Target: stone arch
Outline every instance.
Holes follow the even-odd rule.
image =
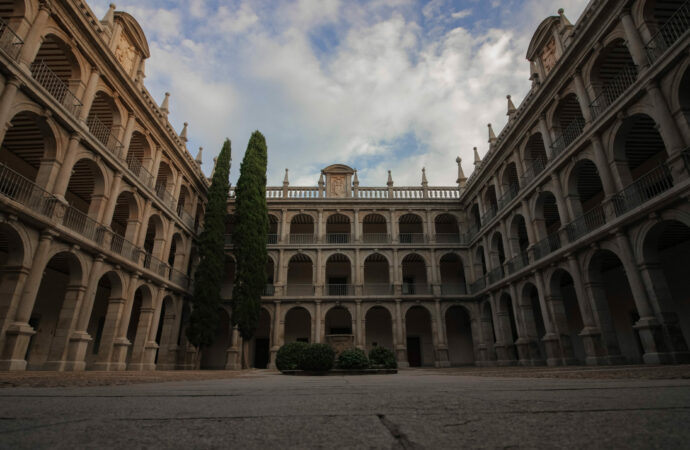
[[[75,95],[79,87],[84,81],[84,72],[81,61],[78,55],[68,43],[71,39],[60,30],[51,26],[45,28],[41,39],[42,43],[31,66],[31,71],[34,78],[48,90],[61,103],[68,107],[73,107],[77,105]],[[62,83],[64,87],[60,86],[56,80]],[[68,94],[67,89],[71,91],[73,95]]]
[[[509,227],[509,244],[514,255],[526,254],[530,244],[527,229],[527,225],[523,215],[519,214],[515,214],[512,218]]]
[[[480,316],[482,340],[487,353],[486,360],[491,361],[496,361],[496,353],[495,346],[497,341],[493,317],[493,309],[490,301],[487,299],[482,302],[480,309]]]
[[[87,268],[83,261],[74,253],[67,251],[60,245],[55,247],[52,255],[46,264],[36,296],[28,323],[36,333],[32,337],[28,346],[26,360],[28,369],[51,368],[58,369],[64,351],[68,342],[70,328],[81,290],[85,283],[84,279]]]
[[[481,220],[481,216],[479,210],[479,206],[476,202],[470,207],[471,225],[471,231],[478,232],[481,228],[482,225]]]
[[[372,212],[365,215],[362,220],[362,239],[363,243],[384,243],[389,242],[389,237],[388,222],[385,216],[381,214]]]
[[[531,179],[533,177],[542,172],[546,166],[548,160],[546,146],[541,133],[538,132],[531,135],[526,142],[523,154],[523,159],[525,166],[525,170],[523,183],[528,183]]]
[[[493,184],[488,186],[484,195],[485,216],[486,218],[485,222],[487,222],[497,214],[498,208],[498,201],[496,192],[496,188]]]
[[[602,205],[605,195],[602,183],[597,165],[589,159],[580,159],[573,167],[568,178],[568,182],[567,197],[570,203],[574,216],[578,217],[595,210],[599,210],[601,219],[603,219],[603,214]],[[597,222],[597,226],[603,223]]]
[[[186,241],[183,235],[180,231],[175,231],[170,242],[170,246],[168,254],[167,262],[169,266],[179,271],[183,271],[183,266],[185,258]]]
[[[548,279],[549,289],[549,296],[548,301],[551,305],[554,323],[558,331],[562,351],[566,363],[584,363],[586,356],[583,342],[580,335],[584,327],[583,321],[579,306],[577,295],[572,277],[568,271],[559,267],[553,271]]]
[[[290,221],[290,244],[309,244],[314,242],[315,226],[315,219],[310,213],[300,213],[293,216]]]
[[[264,369],[267,368],[271,358],[271,352],[270,350],[272,345],[271,334],[271,323],[272,325],[271,315],[267,308],[261,307],[256,329],[250,345],[252,367],[260,369]]]
[[[394,344],[392,312],[386,307],[382,305],[373,305],[364,312],[365,322],[365,347],[367,352],[376,347],[383,347],[395,352]]]
[[[444,320],[445,318],[446,340],[448,347],[449,359],[451,366],[475,365],[474,340],[472,335],[471,316],[470,311],[462,305],[452,305],[445,311]]]
[[[153,213],[148,217],[146,231],[144,238],[143,249],[149,254],[158,257],[162,252],[165,236],[165,225],[162,219],[158,214]]]
[[[373,252],[365,257],[363,265],[363,283],[364,295],[391,295],[391,266],[387,256],[377,252]]]
[[[487,271],[487,267],[485,254],[484,249],[482,245],[477,247],[475,254],[474,265],[475,279],[478,279],[486,275]]]
[[[0,297],[0,332],[4,333],[5,327],[14,318],[9,316],[14,304],[20,301],[23,287],[20,275],[29,271],[33,254],[30,240],[26,239],[25,231],[10,223],[0,221],[0,292],[4,293]]]
[[[638,113],[625,118],[616,132],[613,144],[613,155],[618,172],[624,185],[628,185],[644,176],[666,162],[668,155],[664,141],[657,128],[657,124],[653,118],[645,114]],[[670,173],[666,176],[670,180]],[[661,172],[661,176],[666,175]]]
[[[330,244],[346,244],[351,242],[351,220],[348,215],[341,213],[334,213],[329,215],[326,221],[326,242]]]
[[[529,343],[529,355],[534,363],[535,360],[542,364],[546,359],[546,352],[543,340],[546,334],[546,330],[539,297],[539,292],[535,284],[530,281],[524,283],[518,293],[518,302],[525,335]]]
[[[491,251],[490,255],[491,261],[491,266],[495,268],[503,267],[502,266],[506,260],[506,254],[504,245],[503,241],[503,237],[500,231],[495,231],[492,236],[491,241]]]
[[[287,294],[299,296],[309,295],[313,295],[314,291],[314,267],[313,260],[306,253],[297,253],[289,259],[287,271]]]
[[[508,350],[511,354],[509,359],[515,359],[514,350],[514,346],[519,336],[518,324],[515,311],[513,307],[513,300],[510,294],[504,291],[499,297],[496,310],[497,322],[497,326],[501,329],[501,333],[505,344],[508,346]]]
[[[223,308],[218,308],[218,315],[217,326],[214,340],[212,344],[201,351],[201,356],[200,369],[222,370],[226,368],[227,360],[227,352],[232,344],[232,328],[229,313]]]
[[[309,310],[302,306],[294,306],[285,311],[284,326],[284,343],[297,342],[312,342],[312,315]]]
[[[520,185],[518,172],[516,163],[512,161],[507,163],[504,169],[501,177],[502,191],[505,193],[509,193],[511,199],[515,197],[520,189]]]
[[[441,290],[443,295],[463,295],[467,294],[467,289],[464,265],[461,256],[454,252],[444,253],[439,262],[439,267],[441,283]]]
[[[122,117],[120,110],[112,94],[108,93],[103,88],[97,91],[92,104],[87,119],[87,125],[92,135],[110,150],[115,150],[118,144],[117,137],[123,128]]]
[[[629,86],[633,84],[637,76],[637,70],[631,55],[625,42],[624,36],[610,36],[608,41],[593,60],[588,76],[594,100],[591,105],[593,115],[598,116],[611,104],[625,92]]]
[[[267,237],[267,244],[271,245],[272,244],[276,244],[278,243],[280,220],[276,214],[269,213],[268,218],[269,225],[269,229]]]
[[[166,192],[170,193],[172,191],[174,184],[174,178],[175,178],[172,166],[168,160],[162,159],[159,164],[156,176],[155,185],[155,189],[159,196],[165,195],[162,192]]]
[[[353,272],[352,263],[350,257],[343,253],[337,252],[327,256],[325,267],[325,279],[327,286],[327,295],[336,296],[349,295],[353,295]]]
[[[442,213],[435,216],[434,220],[436,243],[459,243],[459,230],[458,221],[455,215],[448,213]]]
[[[641,1],[635,3],[634,10],[634,14],[638,22],[643,39],[647,44],[647,51],[650,57],[657,58],[668,48],[673,44],[685,28],[684,15],[675,14],[684,3],[682,0],[651,0]]]
[[[129,169],[146,184],[153,184],[153,177],[150,172],[150,171],[145,168],[152,162],[152,148],[145,134],[137,130],[133,132],[126,155],[126,161]]]
[[[353,335],[353,315],[349,309],[342,305],[333,305],[324,311],[324,329],[326,335]]]
[[[41,164],[43,160],[56,158],[59,141],[45,117],[31,110],[22,109],[13,116],[4,138],[0,152],[0,162],[24,177],[34,182],[47,184],[47,178],[49,174]]]
[[[2,7],[0,11],[0,16],[5,23],[19,36],[25,36],[34,20],[37,5],[35,2],[27,0],[6,0],[2,2]]]
[[[403,295],[427,294],[428,290],[427,268],[428,264],[424,257],[417,253],[412,252],[405,255],[401,260],[402,282]]]
[[[180,187],[180,192],[178,198],[176,210],[178,215],[182,215],[184,213],[189,213],[188,210],[191,202],[190,201],[191,197],[190,192],[188,188],[184,182]]]
[[[400,216],[398,220],[399,234],[399,239],[400,243],[424,243],[424,221],[420,215],[413,213],[405,213]]]
[[[585,121],[583,114],[577,95],[572,92],[564,95],[558,102],[555,108],[551,119],[551,123],[557,137],[552,144],[552,149],[556,154],[561,152],[571,144],[583,132]]]
[[[429,366],[434,364],[434,342],[432,330],[432,315],[427,307],[420,305],[411,305],[405,312],[405,330],[408,365],[412,367]]]
[[[562,225],[562,221],[556,197],[551,191],[541,191],[537,197],[535,204],[534,219],[538,233],[543,238],[550,236],[557,236],[556,234]]]
[[[93,219],[97,219],[98,215],[106,200],[105,193],[107,189],[105,175],[97,163],[90,158],[81,158],[72,167],[71,174],[64,197],[71,206],[81,212],[88,215]]]
[[[87,345],[85,357],[85,368],[93,368],[94,364],[108,358],[111,353],[113,341],[115,337],[118,318],[118,309],[110,307],[111,303],[124,300],[124,283],[120,272],[108,267],[100,277],[92,304],[86,331],[92,339]]]

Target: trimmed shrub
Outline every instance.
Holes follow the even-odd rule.
[[[392,351],[384,347],[375,347],[370,350],[369,355],[369,359],[372,366],[382,366],[386,369],[393,369],[397,368],[397,363],[395,355]]]
[[[353,349],[344,350],[338,357],[337,366],[341,369],[367,369],[369,366],[369,361],[364,351],[360,349]]]
[[[301,364],[306,350],[309,346],[309,344],[302,342],[294,342],[283,345],[278,351],[276,355],[276,366],[280,371],[289,370],[296,370],[301,368]]]
[[[300,366],[301,369],[307,371],[327,371],[333,368],[335,356],[334,350],[328,344],[310,344],[304,351]]]

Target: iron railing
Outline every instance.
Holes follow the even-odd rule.
[[[311,284],[287,284],[287,295],[292,296],[314,296],[314,286]]]
[[[428,295],[430,292],[429,285],[425,283],[402,283],[402,295]]]
[[[35,212],[48,217],[52,216],[57,200],[52,195],[4,164],[0,163],[0,194],[1,194],[21,204]]]
[[[502,265],[499,265],[488,272],[486,276],[487,276],[489,284],[493,284],[496,283],[501,280],[504,276],[504,271]]]
[[[392,295],[392,285],[388,283],[365,283],[363,286],[363,291],[364,295]]]
[[[278,234],[273,233],[269,233],[268,235],[267,233],[267,244],[270,245],[276,245],[278,242]]]
[[[536,176],[544,170],[548,162],[546,158],[542,157],[537,158],[533,159],[528,162],[525,171],[521,177],[523,185],[530,183]]]
[[[569,125],[565,127],[561,133],[554,141],[551,146],[554,157],[561,153],[574,141],[581,135],[584,129],[585,123],[584,118],[580,117],[573,120]]]
[[[43,60],[33,62],[30,68],[33,78],[42,86],[64,107],[73,115],[78,117],[80,110],[83,105],[71,91],[67,85],[57,76],[49,66],[45,64]]]
[[[436,243],[459,243],[461,242],[460,235],[459,233],[438,233],[435,235],[435,239]]]
[[[175,202],[173,196],[166,188],[165,184],[158,184],[155,188],[156,196],[167,205],[174,209]]]
[[[65,212],[62,219],[62,225],[71,230],[76,232],[85,237],[99,244],[103,244],[103,238],[106,227],[92,219],[86,214],[71,206],[65,207]]]
[[[18,36],[9,26],[4,20],[0,19],[0,48],[12,59],[16,60],[20,53],[24,43]]]
[[[144,185],[151,187],[153,184],[154,177],[143,165],[142,161],[133,155],[127,155],[126,161],[128,168]]]
[[[289,237],[290,244],[313,244],[315,240],[314,238],[314,234],[298,233],[291,233]]]
[[[347,244],[351,242],[351,235],[348,233],[326,233],[326,243],[331,244]]]
[[[132,243],[124,238],[123,236],[117,234],[113,234],[111,241],[110,247],[111,251],[124,257],[135,263],[139,264],[139,259],[142,251]]]
[[[509,274],[513,274],[526,267],[529,265],[529,257],[527,253],[521,252],[516,256],[506,262],[506,267]]]
[[[97,116],[91,114],[87,118],[86,123],[90,133],[110,151],[117,156],[119,156],[123,148],[123,144],[116,138],[112,132],[111,128],[101,122]]]
[[[690,174],[690,148],[688,148],[681,152],[681,153],[685,166],[687,172]]]
[[[486,287],[486,275],[485,275],[472,282],[469,286],[469,290],[471,294],[475,294],[482,290]]]
[[[463,295],[467,294],[467,289],[465,283],[441,283],[441,295]]]
[[[651,39],[645,45],[646,52],[650,62],[652,63],[664,53],[690,29],[690,1],[686,1],[675,12]]]
[[[326,285],[326,295],[331,296],[349,296],[354,294],[354,286],[350,284],[330,284],[330,283]]]
[[[171,267],[169,279],[174,283],[184,288],[188,288],[189,284],[189,277],[185,273]]]
[[[194,217],[189,213],[185,210],[183,205],[179,205],[177,209],[177,213],[183,223],[190,228],[194,228]]]
[[[557,232],[549,235],[545,238],[540,241],[533,248],[535,261],[540,259],[546,256],[552,252],[557,250],[561,248],[561,243],[559,234]]]
[[[498,210],[497,205],[496,205],[491,204],[488,208],[486,212],[480,217],[480,222],[485,225],[497,215]]]
[[[641,205],[650,199],[670,189],[673,185],[670,169],[667,164],[663,163],[658,166],[636,180],[613,197],[613,204],[616,215],[620,216],[629,211]]]
[[[275,294],[275,286],[272,284],[269,283],[264,286],[263,294],[261,295],[266,296],[274,296]]]
[[[400,233],[399,238],[399,244],[421,244],[426,242],[424,233]]]
[[[630,64],[623,67],[613,79],[603,86],[601,91],[597,97],[590,103],[590,109],[594,119],[599,116],[634,83],[637,77],[637,69],[634,64]]]
[[[390,235],[387,233],[362,233],[362,242],[366,244],[385,243],[390,243]]]
[[[519,186],[516,184],[511,184],[503,195],[499,198],[497,203],[498,205],[498,210],[502,210],[504,208],[515,198],[516,198],[519,192]]]
[[[150,253],[145,251],[143,261],[143,266],[148,269],[162,277],[167,277],[167,273],[169,269],[169,265],[164,262]]]
[[[603,226],[606,222],[604,210],[602,206],[598,205],[573,221],[566,225],[566,231],[569,243],[574,242],[583,236]]]

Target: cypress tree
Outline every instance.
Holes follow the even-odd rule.
[[[260,312],[260,299],[266,283],[267,236],[269,225],[267,212],[266,191],[267,148],[264,136],[259,131],[255,131],[250,138],[240,169],[240,174],[235,190],[235,226],[233,230],[234,253],[236,260],[236,273],[233,289],[232,323],[237,326],[243,341],[243,364],[245,368],[249,366],[248,353],[249,343],[256,329]]]
[[[231,159],[231,142],[227,138],[216,161],[208,196],[208,202],[204,218],[204,228],[199,237],[199,253],[200,261],[195,273],[194,291],[192,299],[193,309],[186,333],[189,340],[194,346],[201,348],[209,346],[213,343],[218,325],[218,310],[221,305],[220,291],[224,273],[224,242],[225,220],[227,213],[227,200],[229,189],[229,175]]]

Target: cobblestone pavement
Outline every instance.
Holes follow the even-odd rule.
[[[690,437],[690,380],[685,366],[658,368],[546,368],[405,370],[396,375],[305,377],[289,377],[266,371],[234,372],[114,374],[40,374],[22,387],[0,388],[0,448],[147,448],[151,447],[184,448],[584,448],[687,448]],[[73,383],[68,387],[28,387],[57,382],[60,377]],[[15,374],[2,374],[2,383],[11,383]],[[109,386],[90,386],[84,380],[100,384],[139,383]],[[190,375],[192,379],[175,378]]]

